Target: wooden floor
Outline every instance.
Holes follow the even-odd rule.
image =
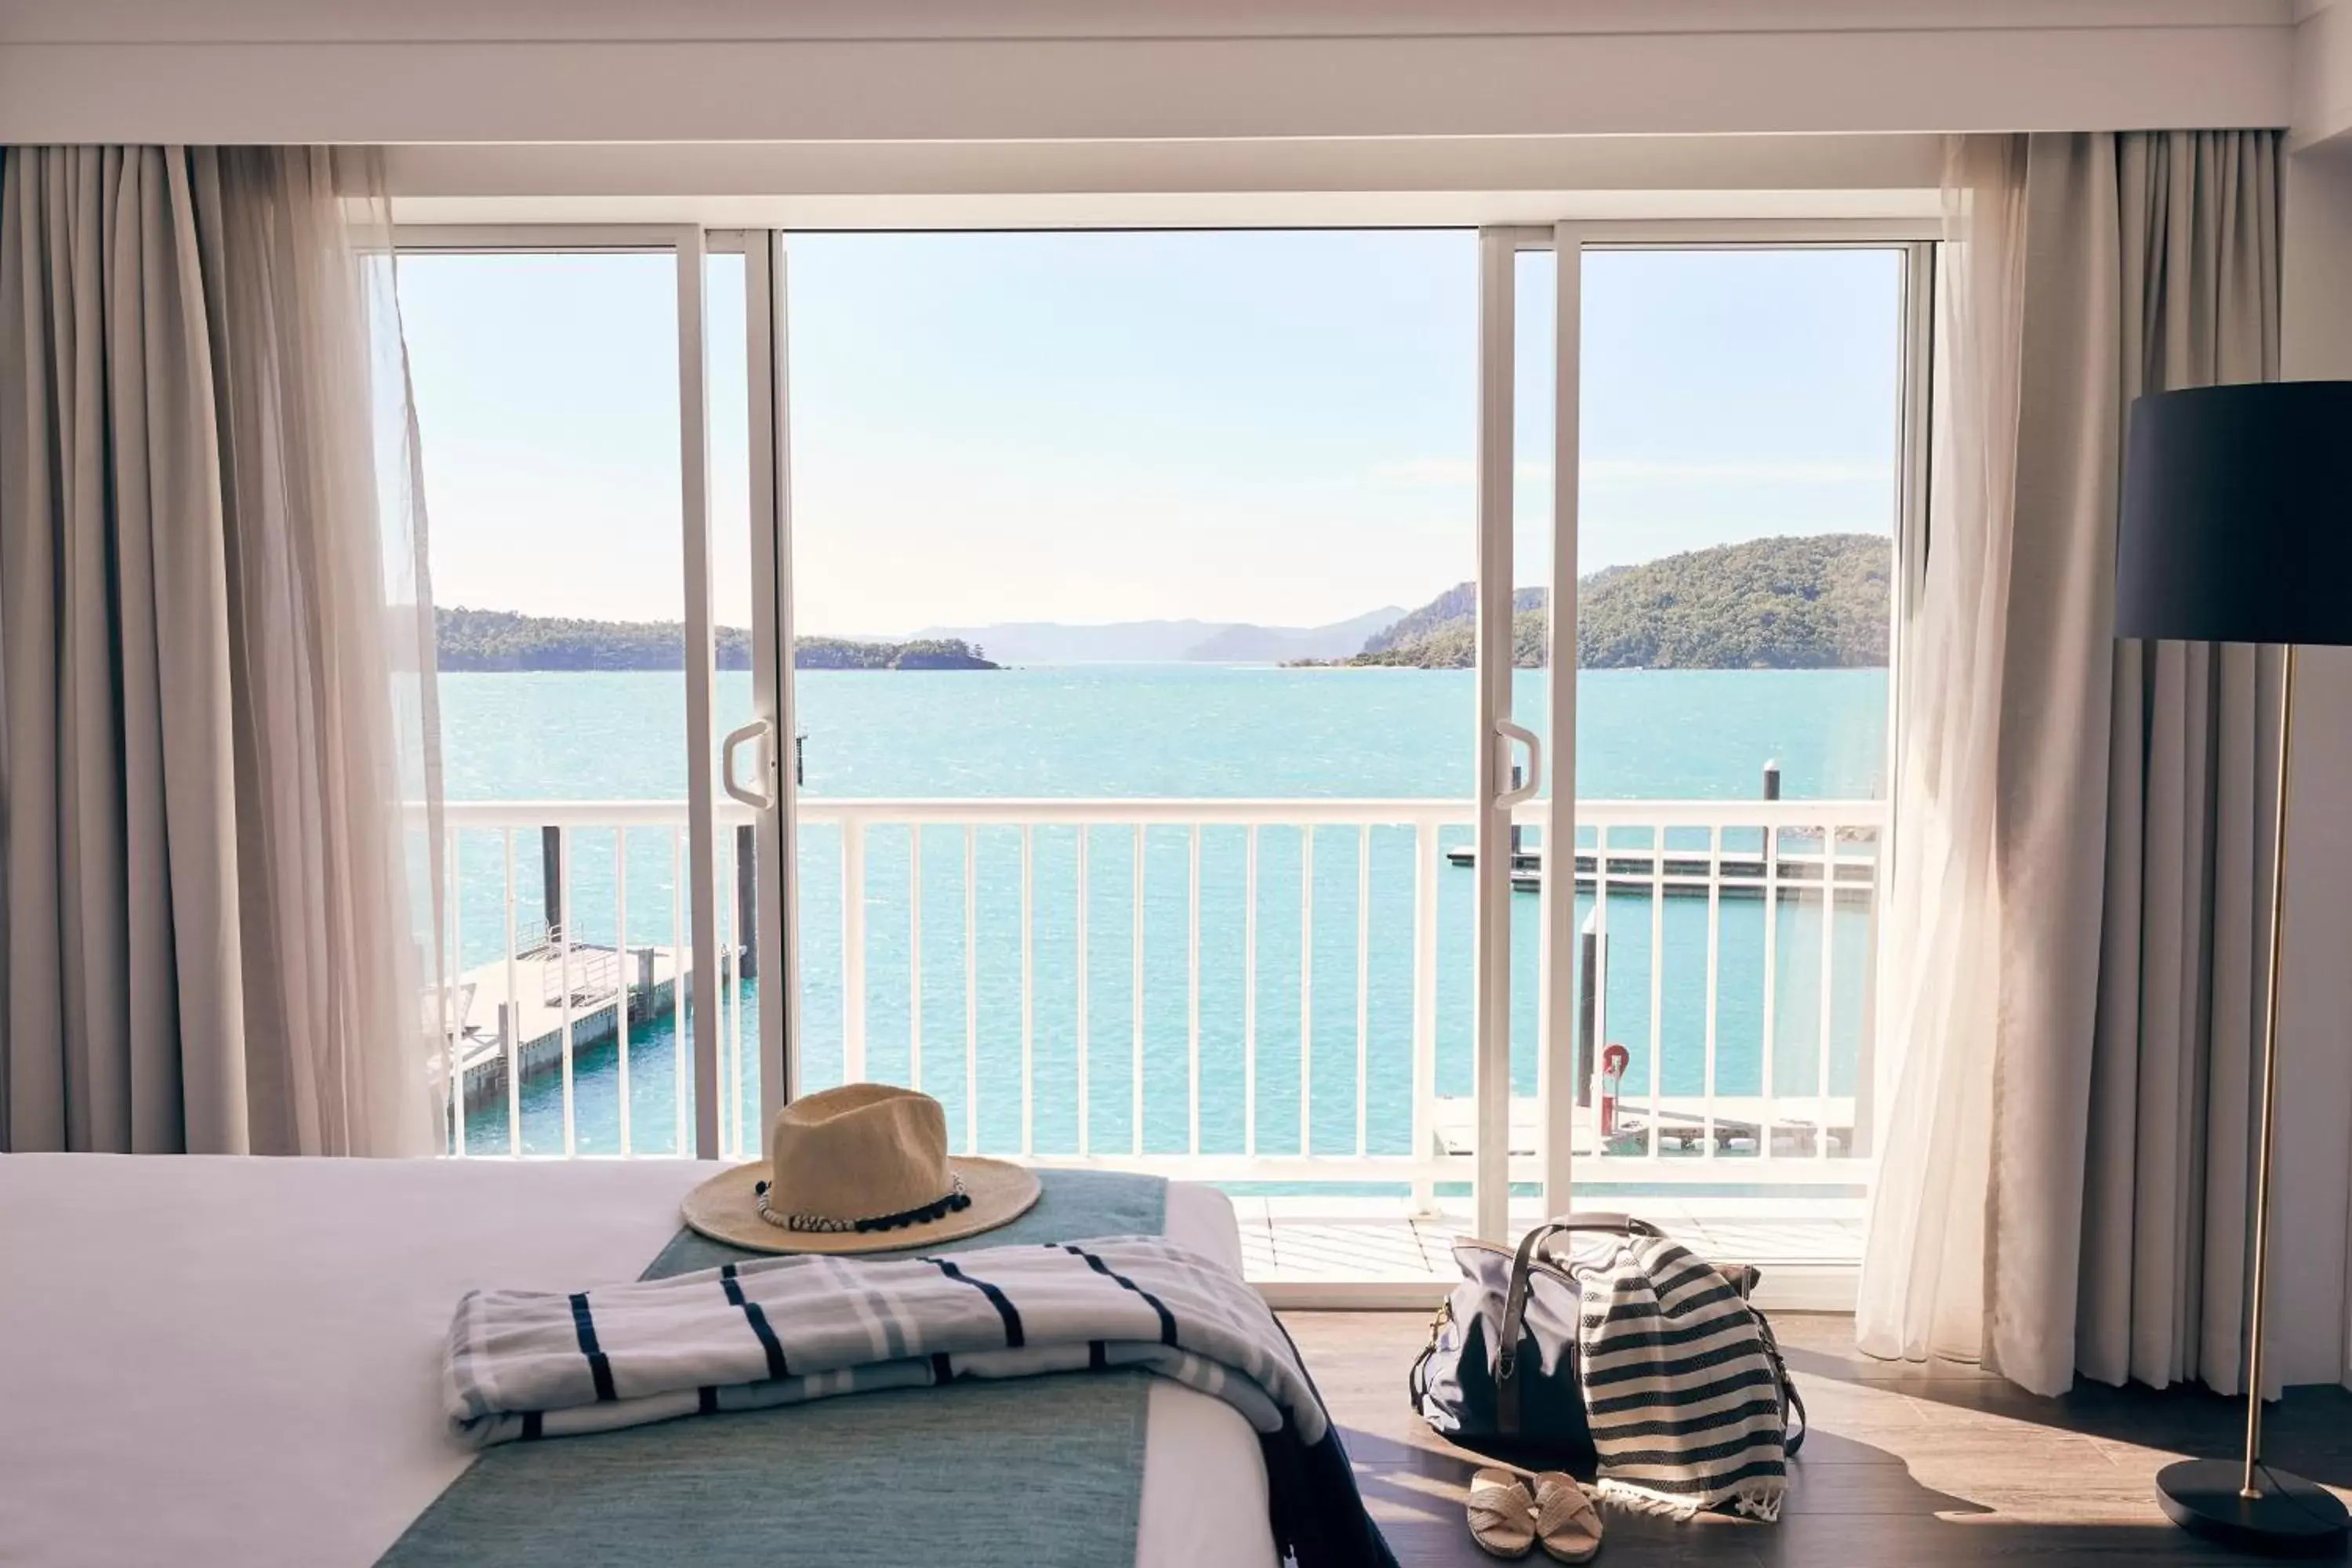
[[[1965,1364],[1885,1364],[1856,1353],[1847,1316],[1782,1312],[1772,1319],[1815,1426],[1792,1472],[1785,1513],[1776,1525],[1708,1517],[1688,1523],[1605,1509],[1607,1567],[1783,1564],[1827,1568],[2000,1563],[2133,1565],[2240,1561],[2178,1531],[2158,1513],[2150,1491],[2155,1472],[2176,1457],[2237,1454],[2243,1405],[2197,1392],[2084,1387],[2062,1400],[2040,1400]],[[1434,1436],[1406,1406],[1405,1371],[1427,1335],[1426,1314],[1394,1312],[1286,1312],[1282,1314],[1343,1432],[1368,1502],[1405,1568],[1493,1563],[1467,1537],[1461,1496],[1475,1458]],[[2282,1466],[2331,1485],[2352,1501],[2352,1392],[2298,1389],[2271,1414],[2266,1455]]]

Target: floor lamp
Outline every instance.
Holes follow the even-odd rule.
[[[2339,1552],[2347,1542],[2347,1510],[2326,1488],[2265,1465],[2261,1458],[2266,1299],[2272,1247],[2273,1154],[2291,744],[2297,644],[2352,645],[2352,382],[2299,382],[2205,388],[2142,396],[2131,405],[2117,555],[2116,631],[2119,637],[2284,644],[2276,793],[2278,843],[2268,890],[2271,915],[2261,1058],[2261,1107],[2247,1369],[2249,1394],[2243,1460],[2187,1460],[2167,1467],[2157,1479],[2161,1507],[2184,1530],[2245,1550],[2306,1556]]]

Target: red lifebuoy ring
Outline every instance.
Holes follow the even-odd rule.
[[[1612,1042],[1604,1048],[1601,1060],[1601,1073],[1600,1107],[1600,1133],[1604,1139],[1615,1134],[1620,1086],[1630,1063],[1630,1052],[1622,1044]]]

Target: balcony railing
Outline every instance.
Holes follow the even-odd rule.
[[[1428,1201],[1441,1184],[1469,1180],[1470,805],[1444,800],[803,800],[800,895],[803,1087],[874,1076],[915,1083],[941,1098],[960,1149],[1233,1183],[1381,1184]],[[1563,971],[1579,991],[1572,1068],[1579,1183],[1864,1184],[1870,1167],[1871,988],[1885,805],[1873,801],[1580,801],[1575,874],[1584,940]],[[445,1074],[456,1146],[467,1153],[672,1152],[689,1147],[690,1048],[677,1007],[693,970],[683,927],[683,803],[453,804],[446,845],[458,966]],[[716,969],[723,1153],[757,1148],[757,1008],[748,813],[720,806],[720,955]],[[1512,1179],[1539,1181],[1538,1097],[1550,1086],[1534,1045],[1540,952],[1534,897],[1515,899]],[[1514,884],[1531,890],[1550,869],[1530,802]]]

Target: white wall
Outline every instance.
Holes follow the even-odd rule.
[[[2291,143],[2298,148],[2315,145],[2352,133],[2352,8],[2336,0],[2298,0],[2291,93]]]
[[[1685,217],[1910,219],[1934,226],[1943,139],[1926,135],[1215,140],[1160,142],[746,143],[718,145],[410,145],[392,148],[386,171],[403,220],[413,222],[696,222],[716,227],[770,226],[794,228],[1549,224],[1564,218],[1653,219]]]
[[[2289,0],[0,0],[0,141],[683,142],[1781,133],[2284,124],[2294,83]]]

